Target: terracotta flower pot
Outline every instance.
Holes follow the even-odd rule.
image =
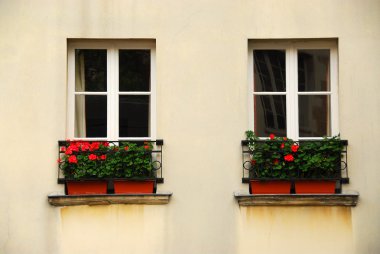
[[[114,180],[114,188],[115,194],[132,194],[151,193],[155,193],[155,180]]]
[[[253,194],[290,194],[291,185],[290,181],[283,180],[285,181],[280,180],[276,181],[269,181],[271,180],[266,181],[250,180],[250,193]]]
[[[298,194],[334,194],[335,192],[336,181],[334,180],[312,180],[314,181],[308,180],[305,180],[301,181],[296,181],[295,184],[295,192]]]
[[[76,180],[68,180],[67,182],[66,180],[67,194],[70,195],[90,195],[103,194],[107,194],[107,187],[108,183],[107,181],[97,180],[82,180],[84,181]]]

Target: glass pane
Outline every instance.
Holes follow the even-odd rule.
[[[149,108],[150,100],[149,96],[145,96],[123,95],[119,95],[119,137],[149,137]]]
[[[78,92],[89,91],[94,92],[103,91],[107,91],[107,50],[89,49],[75,49],[75,90]]]
[[[285,50],[254,50],[254,91],[257,92],[267,91],[282,92],[286,91],[286,82],[285,59]]]
[[[318,137],[329,136],[331,135],[330,112],[330,95],[299,95],[299,137]]]
[[[330,91],[330,50],[326,49],[320,50],[298,50],[298,91]]]
[[[107,137],[107,96],[96,95],[75,95],[75,137]]]
[[[254,130],[256,135],[260,137],[268,137],[272,133],[278,136],[286,136],[286,95],[254,95]]]
[[[150,91],[150,50],[119,50],[119,91]]]

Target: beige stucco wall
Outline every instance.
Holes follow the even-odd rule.
[[[238,236],[239,248],[238,253],[307,253],[311,254],[324,253],[356,253],[354,249],[350,208],[333,207],[335,208],[315,207],[256,207],[247,209],[242,208],[240,215],[241,221],[239,238]]]
[[[89,1],[67,0],[26,1],[0,0],[0,138],[2,146],[0,157],[0,253],[14,254],[83,253],[137,253],[141,254],[242,253],[380,253],[380,204],[379,165],[377,157],[377,139],[380,128],[380,102],[378,95],[380,64],[380,0],[314,0],[310,1],[292,0],[237,0],[178,1],[172,0],[95,0]],[[249,189],[240,183],[241,175],[240,141],[248,127],[247,47],[248,39],[269,38],[329,38],[339,38],[339,84],[340,128],[342,137],[349,140],[349,166],[351,183],[344,188],[360,191],[360,204],[355,208],[276,207],[240,208],[233,197],[233,191]],[[65,138],[66,108],[66,38],[156,38],[157,66],[157,136],[164,139],[165,184],[159,186],[159,190],[173,191],[174,195],[167,206],[131,206],[125,205],[60,208],[49,206],[46,198],[49,193],[62,190],[62,186],[56,184],[56,140]]]

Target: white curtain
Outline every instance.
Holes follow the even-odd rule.
[[[85,95],[75,95],[75,137],[86,137],[86,122],[85,101]],[[78,91],[84,92],[85,90],[85,71],[84,56],[82,52],[80,52],[80,53],[76,55],[75,62],[76,60],[75,69],[75,90]]]

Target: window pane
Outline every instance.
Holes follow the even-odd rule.
[[[77,92],[90,91],[107,91],[107,50],[87,49],[75,49],[75,89]]]
[[[107,137],[107,96],[91,95],[75,95],[75,137]]]
[[[286,91],[286,82],[285,59],[285,50],[254,50],[254,92],[271,91],[282,92]]]
[[[262,137],[266,137],[272,133],[278,136],[286,136],[286,95],[254,95],[254,130],[256,135]]]
[[[326,49],[320,50],[298,50],[298,91],[330,91],[330,50]]]
[[[330,116],[330,95],[299,95],[299,137],[318,137],[329,136],[331,135]]]
[[[119,137],[149,137],[149,106],[150,100],[149,96],[119,95]]]
[[[119,91],[150,91],[150,50],[119,50]]]

